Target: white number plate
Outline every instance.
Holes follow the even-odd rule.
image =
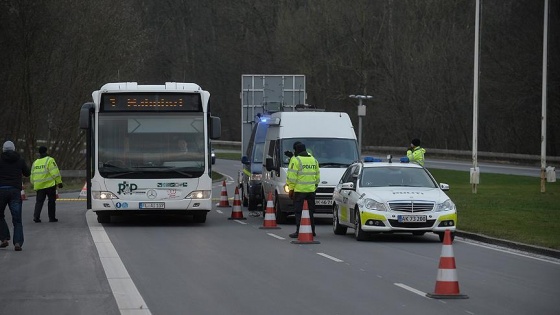
[[[139,204],[139,208],[142,209],[164,209],[165,207],[165,203],[161,202],[140,202]]]
[[[404,223],[413,222],[426,222],[426,215],[399,215],[398,218],[398,222]]]
[[[331,205],[333,204],[333,200],[331,199],[316,199],[315,201],[315,205]]]

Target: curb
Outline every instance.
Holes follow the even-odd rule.
[[[560,259],[560,251],[558,250],[532,245],[490,237],[485,235],[457,230],[456,229],[455,235],[461,237],[478,241],[490,244],[497,245],[513,249],[529,252],[535,254],[556,258]]]

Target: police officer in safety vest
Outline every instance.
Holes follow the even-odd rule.
[[[290,238],[297,238],[299,234],[299,230],[304,201],[307,201],[310,218],[313,234],[315,236],[314,212],[315,208],[315,191],[319,183],[320,175],[319,164],[317,160],[306,151],[306,147],[303,143],[299,143],[294,146],[295,151],[293,156],[290,161],[287,173],[287,183],[289,190],[289,197],[293,200],[297,229],[295,233],[290,234]]]
[[[45,199],[48,197],[48,210],[49,222],[58,222],[56,215],[56,189],[63,187],[61,175],[55,160],[51,157],[47,155],[47,148],[42,145],[39,149],[39,154],[40,158],[35,161],[32,166],[30,180],[37,192],[36,201],[34,212],[34,222],[38,223],[41,222],[40,216]]]
[[[420,147],[420,140],[418,139],[413,139],[410,146],[407,151],[407,156],[410,162],[420,164],[418,165],[424,166],[424,156],[426,151],[424,148]]]

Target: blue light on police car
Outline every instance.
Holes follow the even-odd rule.
[[[401,157],[400,160],[401,163],[409,163],[410,161],[408,157]]]
[[[367,156],[363,158],[363,161],[366,162],[381,162],[383,161],[379,158],[375,158],[370,156]]]

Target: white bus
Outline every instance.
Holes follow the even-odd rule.
[[[195,222],[204,223],[208,212],[212,209],[211,147],[209,139],[219,139],[221,132],[221,118],[211,116],[209,102],[210,93],[194,83],[167,82],[163,85],[140,85],[136,82],[107,83],[92,93],[93,101],[83,104],[80,113],[80,127],[86,131],[87,208],[97,213],[98,223],[110,223],[112,215],[129,214],[179,214],[192,215]]]

